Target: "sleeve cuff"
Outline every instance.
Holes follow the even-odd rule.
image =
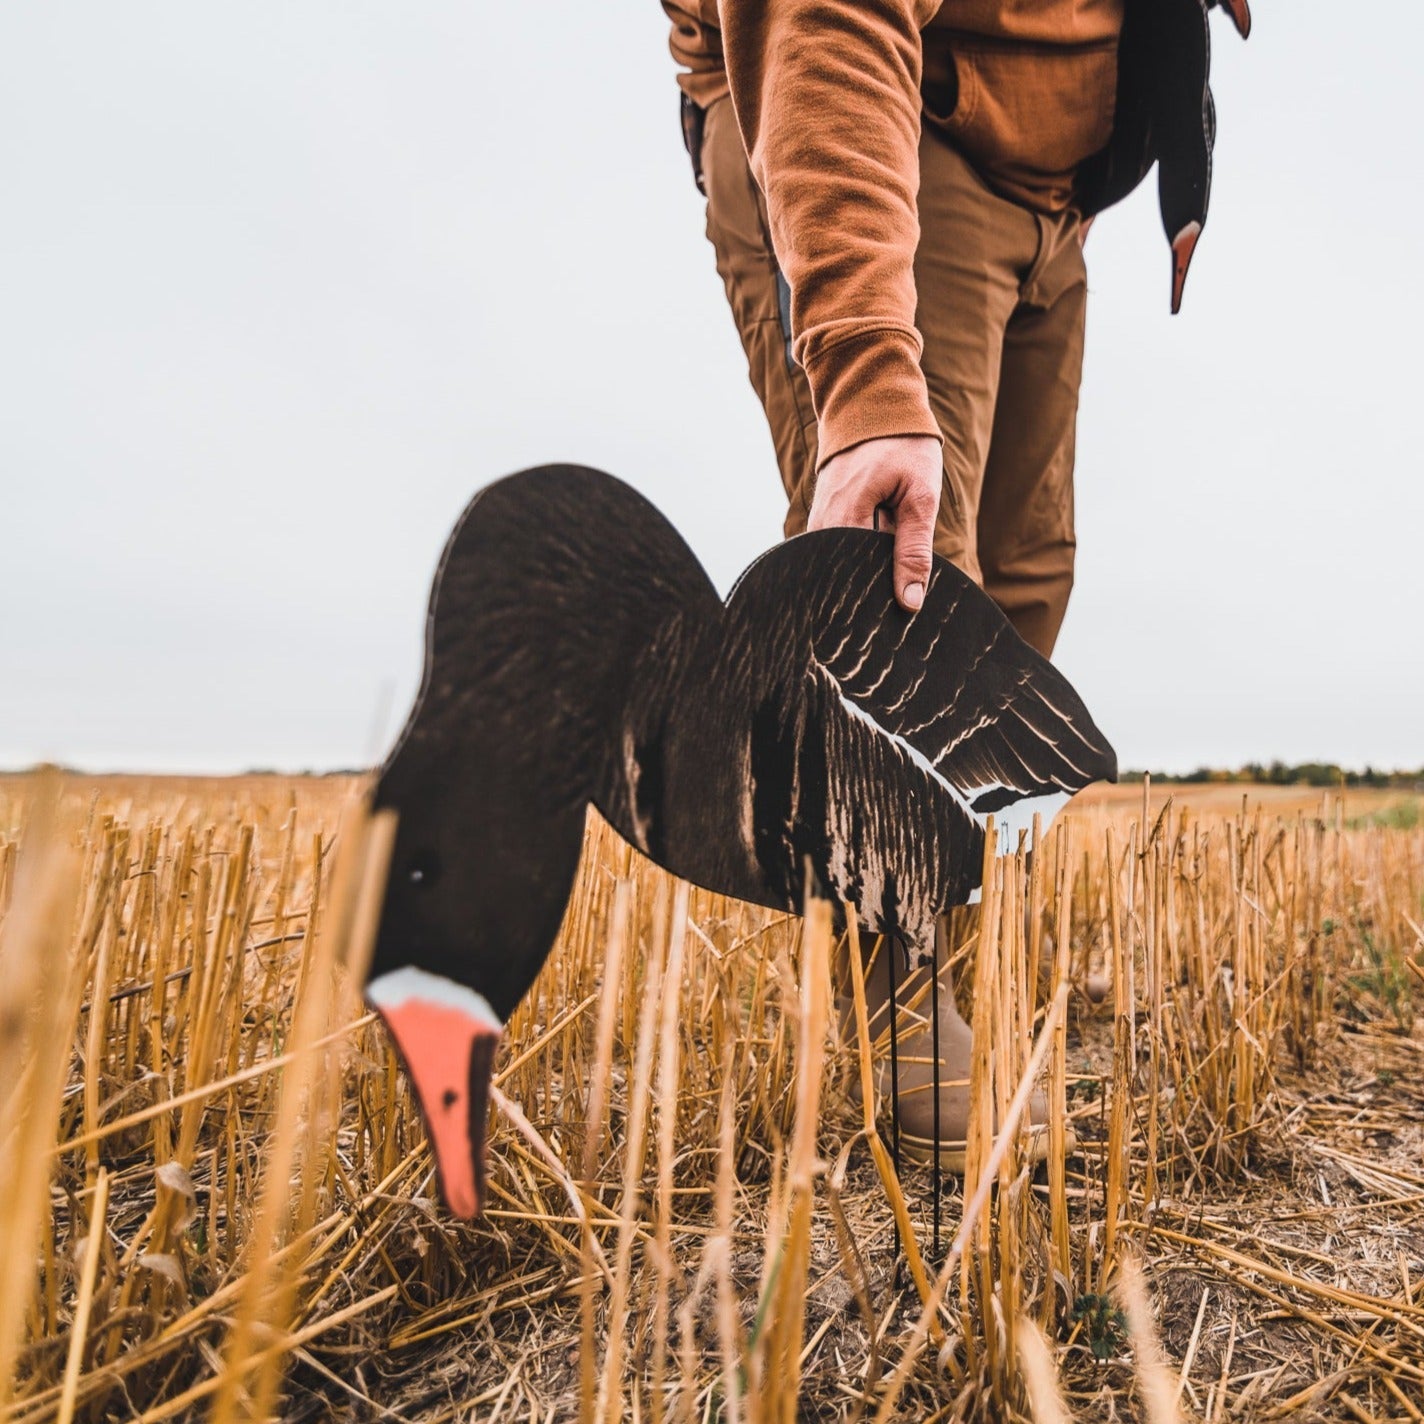
[[[843,339],[820,351],[805,366],[818,418],[818,468],[845,449],[871,439],[892,436],[928,436],[942,441],[942,435],[930,407],[925,379],[919,365],[920,342],[916,333],[882,328]]]

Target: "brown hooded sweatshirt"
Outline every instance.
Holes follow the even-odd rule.
[[[810,0],[663,0],[674,25],[671,50],[688,71],[678,77],[686,93],[703,107],[730,92],[755,175],[766,197],[773,242],[791,293],[795,353],[807,376],[818,416],[820,463],[860,441],[888,435],[939,435],[920,370],[913,260],[918,240],[918,149],[921,119],[940,128],[992,189],[1030,208],[1053,214],[1072,205],[1074,173],[1082,162],[1105,145],[1112,128],[1122,0]]]

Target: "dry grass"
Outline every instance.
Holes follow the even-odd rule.
[[[824,911],[798,923],[675,884],[595,823],[556,953],[506,1036],[491,1131],[491,1211],[476,1227],[454,1224],[438,1207],[425,1137],[383,1035],[352,990],[369,930],[384,828],[364,822],[352,780],[7,779],[0,790],[0,1419],[308,1418],[690,1420],[1040,1418],[1424,1419],[1424,1092],[1415,1011],[1424,988],[1424,829],[1369,825],[1366,806],[1239,806],[1092,797],[1033,855],[998,859],[981,914],[958,924],[958,984],[977,1031],[972,1090],[983,1104],[966,1182],[946,1187],[944,1258],[932,1251],[928,1171],[893,1174],[884,1145],[850,1091],[885,1045],[841,1046],[831,997],[842,948]],[[1027,1169],[1012,1127],[1035,1076],[1081,1145],[1065,1165]]]

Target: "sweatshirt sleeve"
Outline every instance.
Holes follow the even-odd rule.
[[[754,173],[766,197],[775,250],[791,291],[794,353],[806,372],[818,415],[820,463],[864,440],[893,434],[940,437],[920,369],[913,262],[919,234],[917,211],[921,54],[920,29],[938,9],[938,0],[721,0],[722,40],[733,102]]]

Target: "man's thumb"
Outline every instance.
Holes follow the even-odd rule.
[[[932,547],[935,510],[933,504],[926,510],[916,510],[903,503],[897,512],[894,555],[894,582],[898,601],[910,613],[916,612],[922,607],[932,567]]]

